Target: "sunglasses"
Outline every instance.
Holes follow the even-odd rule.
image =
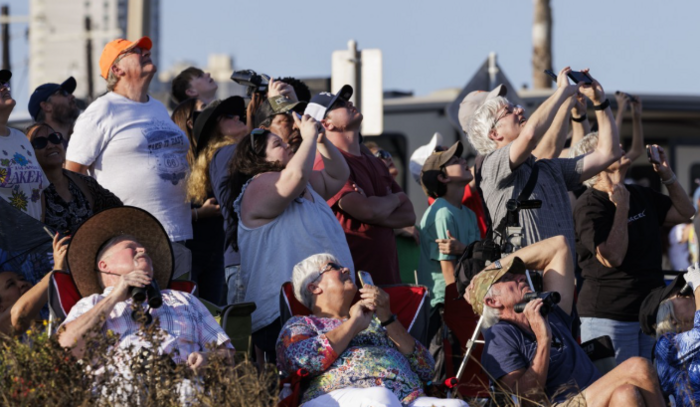
[[[386,160],[392,159],[392,155],[388,152],[380,149],[374,153],[374,156],[381,159]]]
[[[62,144],[63,142],[63,135],[59,132],[54,132],[45,137],[43,136],[35,137],[31,142],[31,143],[35,150],[39,150],[43,149],[47,146],[48,142],[50,142],[55,145]]]
[[[327,264],[320,270],[318,276],[311,282],[314,282],[319,279],[322,275],[323,274],[331,270],[333,270],[342,271],[344,267],[336,263],[330,262]]]
[[[256,146],[256,139],[258,143],[262,137],[263,143],[267,136],[270,132],[269,130],[258,128],[252,130],[250,134],[251,136],[251,149],[254,153],[255,152]]]
[[[61,88],[54,92],[54,95],[60,95],[64,97],[67,97],[71,95],[71,93],[66,90],[62,88]]]

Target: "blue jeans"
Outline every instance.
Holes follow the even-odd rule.
[[[233,266],[229,266],[225,268],[225,273],[226,283],[228,287],[227,300],[227,304],[232,304],[244,302],[246,292],[246,288],[243,282],[244,280],[240,265],[235,265]]]
[[[626,322],[603,318],[581,317],[581,341],[584,342],[602,336],[607,335],[611,338],[615,352],[615,358],[617,365],[634,356],[640,356],[651,360],[651,355],[655,339],[643,333],[641,330],[639,322]]]

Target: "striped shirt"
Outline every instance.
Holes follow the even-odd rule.
[[[495,229],[506,214],[506,202],[510,199],[516,199],[525,186],[535,163],[540,167],[536,184],[532,194],[525,199],[542,200],[542,207],[538,209],[521,210],[519,216],[520,223],[523,228],[524,246],[558,235],[565,235],[573,257],[575,253],[575,237],[572,210],[567,191],[579,185],[583,168],[583,157],[546,159],[538,160],[532,155],[522,164],[512,171],[510,167],[510,153],[512,143],[488,154],[484,159],[481,172],[482,176],[480,186]]]
[[[151,314],[154,320],[159,320],[164,337],[158,345],[158,354],[171,354],[175,363],[184,363],[190,353],[195,352],[206,351],[206,345],[212,343],[218,346],[224,345],[228,348],[233,349],[228,337],[204,305],[195,297],[185,292],[173,290],[162,290],[163,304],[160,308],[151,310]],[[121,337],[118,346],[121,350],[126,350],[133,346],[133,350],[144,348],[152,348],[152,344],[139,336],[140,326],[131,316],[133,302],[130,297],[127,301],[119,302],[110,313],[102,329],[103,332],[111,331]],[[102,294],[95,294],[84,298],[74,305],[63,324],[64,325],[76,319],[91,309],[111,292],[114,287],[107,287]]]

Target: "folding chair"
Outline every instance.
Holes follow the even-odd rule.
[[[255,303],[246,303],[232,304],[222,308],[212,303],[202,301],[222,327],[229,337],[237,352],[249,352],[251,348],[250,344],[251,326],[251,315],[255,308]],[[80,294],[70,274],[56,270],[50,278],[48,293],[48,301],[50,314],[49,319],[49,332],[53,333],[59,323],[64,320],[72,308],[81,298]],[[168,288],[189,293],[195,295],[197,291],[195,282],[183,280],[171,280]]]
[[[380,286],[390,297],[390,306],[392,313],[397,314],[397,319],[413,337],[427,347],[428,343],[427,331],[430,317],[429,298],[429,292],[425,286],[406,284]],[[280,321],[282,325],[293,316],[310,315],[310,310],[295,298],[291,282],[285,282],[282,286],[280,292]],[[290,385],[292,394],[280,401],[277,407],[297,407],[299,403],[303,381],[308,374],[303,368],[280,381],[280,390],[286,384]],[[352,303],[360,299],[358,294]]]

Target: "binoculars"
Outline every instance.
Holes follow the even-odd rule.
[[[549,292],[531,292],[524,295],[523,301],[515,305],[514,310],[518,313],[522,313],[529,302],[539,298],[543,300],[543,304],[541,308],[540,307],[540,312],[543,317],[547,316],[551,311],[554,305],[560,303],[561,297],[559,293],[555,291],[551,291]]]
[[[150,309],[155,309],[161,307],[163,303],[162,295],[158,285],[155,279],[153,279],[150,284],[144,287],[131,287],[131,292],[130,290],[131,297],[135,303],[140,304],[147,300]],[[132,313],[132,319],[139,321],[139,314],[143,310],[134,310]],[[153,319],[150,312],[146,312],[145,315],[146,319],[145,322],[149,326]]]

